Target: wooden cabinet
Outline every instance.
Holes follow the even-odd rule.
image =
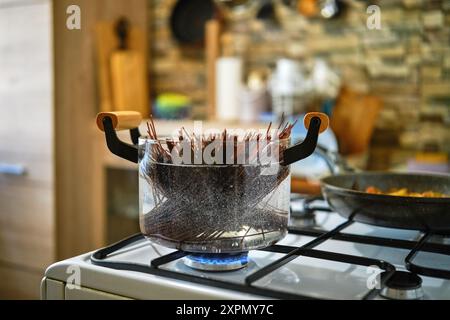
[[[35,299],[39,298],[40,292],[40,282],[42,278],[42,274],[33,270],[24,269],[21,267],[14,265],[5,265],[3,262],[0,266],[0,276],[2,280],[0,292],[0,299]]]
[[[54,261],[55,242],[54,237],[53,134],[53,67],[52,41],[51,34],[52,27],[51,0],[29,0],[25,1],[2,1],[0,7],[0,189],[0,278],[0,298],[39,298],[39,280],[48,264]],[[18,168],[23,168],[26,172],[5,173]]]
[[[55,176],[56,194],[56,236],[58,240],[57,253],[58,259],[67,258],[99,247],[105,244],[104,238],[105,218],[100,208],[104,197],[99,187],[103,182],[103,168],[98,164],[107,147],[95,143],[97,137],[101,134],[92,130],[95,124],[95,117],[100,107],[99,89],[97,84],[98,64],[96,57],[95,27],[100,22],[114,22],[123,15],[135,26],[143,30],[148,30],[147,11],[148,0],[59,0],[54,2],[53,10],[54,16],[55,94],[55,124],[56,172]],[[81,30],[68,30],[65,26],[67,17],[66,8],[73,3],[81,8]]]
[[[47,266],[56,261],[94,249],[104,244],[103,231],[104,219],[97,209],[103,198],[94,192],[99,182],[96,161],[98,156],[92,133],[92,128],[98,108],[97,69],[95,58],[95,25],[101,21],[115,22],[121,16],[127,17],[130,22],[143,30],[147,30],[147,0],[0,0],[0,279],[0,298],[39,298],[40,281]],[[71,5],[79,5],[81,12],[81,30],[70,30],[66,27],[67,9]]]

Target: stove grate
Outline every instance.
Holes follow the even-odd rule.
[[[450,280],[450,270],[445,270],[434,268],[427,267],[418,265],[413,263],[413,261],[417,254],[420,252],[427,242],[427,241],[433,234],[429,232],[422,235],[421,239],[417,243],[417,244],[407,256],[405,259],[405,265],[408,270],[416,274],[433,277],[441,278]],[[450,246],[446,246],[448,247],[447,255],[450,255]]]
[[[105,259],[111,254],[132,244],[143,240],[144,236],[140,234],[132,236],[117,243],[94,252],[91,256],[91,262],[96,265],[116,269],[142,272],[173,279],[225,289],[232,290],[265,297],[281,299],[317,299],[306,295],[288,293],[266,288],[257,287],[253,285],[256,281],[268,275],[298,257],[303,256],[361,266],[368,266],[375,265],[386,272],[381,273],[381,287],[369,290],[362,299],[374,299],[384,287],[386,283],[396,270],[392,264],[381,260],[314,249],[318,245],[328,240],[339,240],[349,242],[411,250],[405,259],[405,265],[408,270],[414,273],[437,278],[450,279],[450,270],[436,269],[418,265],[413,262],[417,254],[422,251],[441,254],[450,255],[450,245],[442,243],[436,243],[427,241],[435,234],[431,232],[423,233],[419,241],[386,238],[353,234],[342,232],[355,222],[350,219],[329,231],[314,227],[289,228],[289,233],[299,235],[315,237],[313,240],[299,247],[280,245],[273,245],[260,251],[281,253],[286,255],[277,260],[247,276],[244,284],[234,283],[164,269],[159,267],[182,258],[189,254],[182,251],[176,251],[152,260],[149,265],[110,261]],[[304,200],[303,214],[309,214],[319,211],[331,211],[326,207],[312,203],[321,198],[312,198]]]
[[[290,227],[288,233],[299,235],[319,237],[333,232],[332,239],[337,240],[372,245],[411,250],[404,260],[406,269],[415,274],[444,279],[450,279],[450,270],[446,270],[422,266],[412,263],[417,254],[422,251],[446,255],[450,256],[450,245],[443,243],[433,243],[428,241],[433,235],[442,236],[446,236],[441,234],[435,234],[430,231],[422,233],[419,240],[406,240],[353,234],[341,232],[342,228],[337,232],[323,230],[316,227]],[[322,196],[303,199],[303,214],[310,214],[319,211],[333,212],[328,208],[320,205],[314,204],[314,201],[323,200]],[[347,223],[350,222],[347,226],[353,223],[350,218]]]
[[[201,277],[164,269],[160,268],[160,266],[179,259],[189,254],[181,251],[176,251],[158,258],[152,260],[149,265],[111,261],[105,260],[109,255],[131,244],[141,241],[145,236],[138,234],[117,243],[94,252],[91,256],[91,261],[93,264],[114,269],[136,271],[174,279],[187,281],[199,284],[207,285],[219,288],[238,291],[265,297],[283,299],[314,299],[311,297],[302,295],[283,292],[265,288],[261,288],[251,285],[256,281],[262,278],[296,258],[302,256],[345,263],[362,266],[370,266],[375,265],[386,272],[381,273],[380,287],[369,290],[363,297],[363,299],[374,299],[384,287],[386,282],[395,273],[395,267],[385,261],[357,256],[312,249],[316,246],[331,238],[337,233],[352,223],[351,221],[347,221],[332,231],[324,234],[308,243],[300,247],[287,246],[283,245],[274,245],[260,250],[265,251],[282,253],[286,255],[270,264],[247,276],[244,284],[232,283],[220,280]]]

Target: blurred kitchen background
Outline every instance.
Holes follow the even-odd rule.
[[[331,117],[331,128],[321,137],[320,144],[339,153],[353,166],[366,170],[395,170],[449,173],[450,132],[450,0],[381,0],[377,1],[335,0],[59,0],[0,0],[0,278],[0,298],[39,298],[39,281],[46,267],[53,262],[103,246],[138,231],[138,192],[136,167],[110,154],[93,120],[99,111],[120,110],[138,110],[147,118],[153,113],[160,135],[183,125],[189,126],[193,119],[205,120],[205,126],[263,128],[283,115],[295,118],[308,111],[323,111]],[[318,179],[328,173],[327,165],[317,156],[301,162],[293,168],[292,190],[303,193],[319,193]],[[300,123],[294,133],[294,139],[301,139],[304,131]]]

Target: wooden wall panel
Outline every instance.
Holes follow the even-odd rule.
[[[39,299],[40,295],[40,282],[42,278],[42,272],[35,272],[27,270],[20,269],[19,267],[13,265],[5,266],[0,264],[0,277],[2,280],[2,284],[0,287],[0,299]]]
[[[147,0],[59,0],[54,2],[53,12],[54,18],[55,85],[56,155],[57,226],[58,248],[58,259],[64,258],[93,249],[104,244],[104,239],[99,224],[102,220],[98,215],[103,213],[94,211],[99,197],[94,195],[99,191],[94,189],[95,184],[93,180],[98,177],[92,165],[98,156],[92,146],[92,135],[94,119],[100,103],[97,94],[97,89],[95,55],[95,39],[94,26],[99,21],[112,21],[123,15],[127,17],[132,23],[147,30]],[[67,30],[66,25],[66,7],[74,3],[81,8],[81,30]]]
[[[24,175],[15,175],[0,173],[0,279],[0,298],[39,298],[40,281],[46,268],[55,258],[54,207],[54,193],[53,96],[52,14],[51,0],[33,0],[9,1],[1,0],[0,6],[0,162],[4,168],[8,166],[21,165],[27,170]]]

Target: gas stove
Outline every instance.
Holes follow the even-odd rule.
[[[184,252],[166,248],[149,242],[141,235],[136,235],[108,247],[53,264],[46,271],[41,287],[43,299],[266,299],[450,299],[450,236],[407,230],[385,228],[353,222],[329,210],[325,202],[319,198],[305,198],[297,196],[291,200],[290,226],[288,235],[280,242],[264,249],[230,255],[218,253],[214,255]]]

